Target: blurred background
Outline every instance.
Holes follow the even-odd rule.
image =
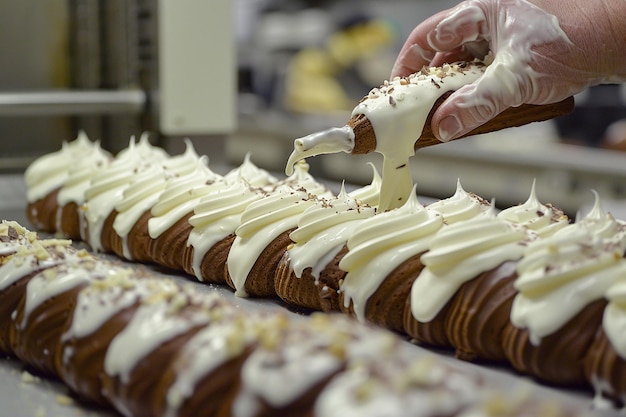
[[[131,136],[151,131],[151,141],[175,154],[183,150],[182,138],[190,137],[200,153],[208,154],[215,170],[239,164],[249,151],[255,164],[278,173],[282,172],[295,138],[333,126],[344,125],[358,100],[388,77],[393,62],[406,36],[416,24],[439,10],[454,6],[458,1],[406,0],[371,1],[331,0],[19,0],[0,0],[0,175],[0,201],[12,190],[23,193],[20,174],[35,157],[58,150],[64,141],[72,141],[81,129],[113,153],[127,146]],[[459,177],[465,189],[505,206],[525,201],[535,179],[540,200],[560,206],[571,216],[593,203],[592,188],[600,193],[608,210],[623,214],[626,184],[626,87],[619,85],[593,87],[576,97],[576,111],[570,116],[422,150],[411,160],[419,194],[440,199],[452,195]],[[309,160],[313,174],[330,181],[368,184],[372,172],[365,162],[381,163],[377,155],[355,156],[341,154],[320,156]]]

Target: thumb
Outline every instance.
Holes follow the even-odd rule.
[[[492,119],[508,107],[500,101],[501,97],[488,94],[482,94],[477,88],[477,84],[471,84],[462,87],[447,98],[438,108],[433,115],[432,120],[432,130],[435,135],[440,141],[445,142],[455,139],[468,133],[477,127]]]

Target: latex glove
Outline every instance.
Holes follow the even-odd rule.
[[[394,65],[391,77],[404,76],[417,71],[424,65],[440,65],[446,62],[472,59],[482,49],[490,51],[493,61],[481,79],[456,91],[435,112],[432,119],[432,131],[444,142],[467,133],[508,108],[525,104],[546,104],[559,101],[579,92],[589,86],[602,83],[626,81],[626,0],[535,0],[531,3],[524,0],[468,0],[451,9],[438,13],[417,26],[408,37]]]

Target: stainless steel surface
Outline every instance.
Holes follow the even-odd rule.
[[[136,114],[143,112],[146,104],[146,93],[140,90],[67,90],[65,91],[35,91],[8,93],[0,93],[0,116],[26,116],[49,115],[79,115]]]

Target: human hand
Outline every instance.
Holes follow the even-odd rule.
[[[447,141],[463,135],[486,122],[508,108],[526,104],[547,104],[557,102],[596,84],[626,80],[626,2],[606,0],[590,2],[586,0],[505,0],[467,0],[453,8],[436,14],[416,27],[406,41],[394,65],[391,77],[404,76],[417,71],[424,65],[436,66],[448,62],[472,59],[489,51],[493,61],[480,79],[457,90],[434,112],[432,119],[432,130],[440,140]]]

